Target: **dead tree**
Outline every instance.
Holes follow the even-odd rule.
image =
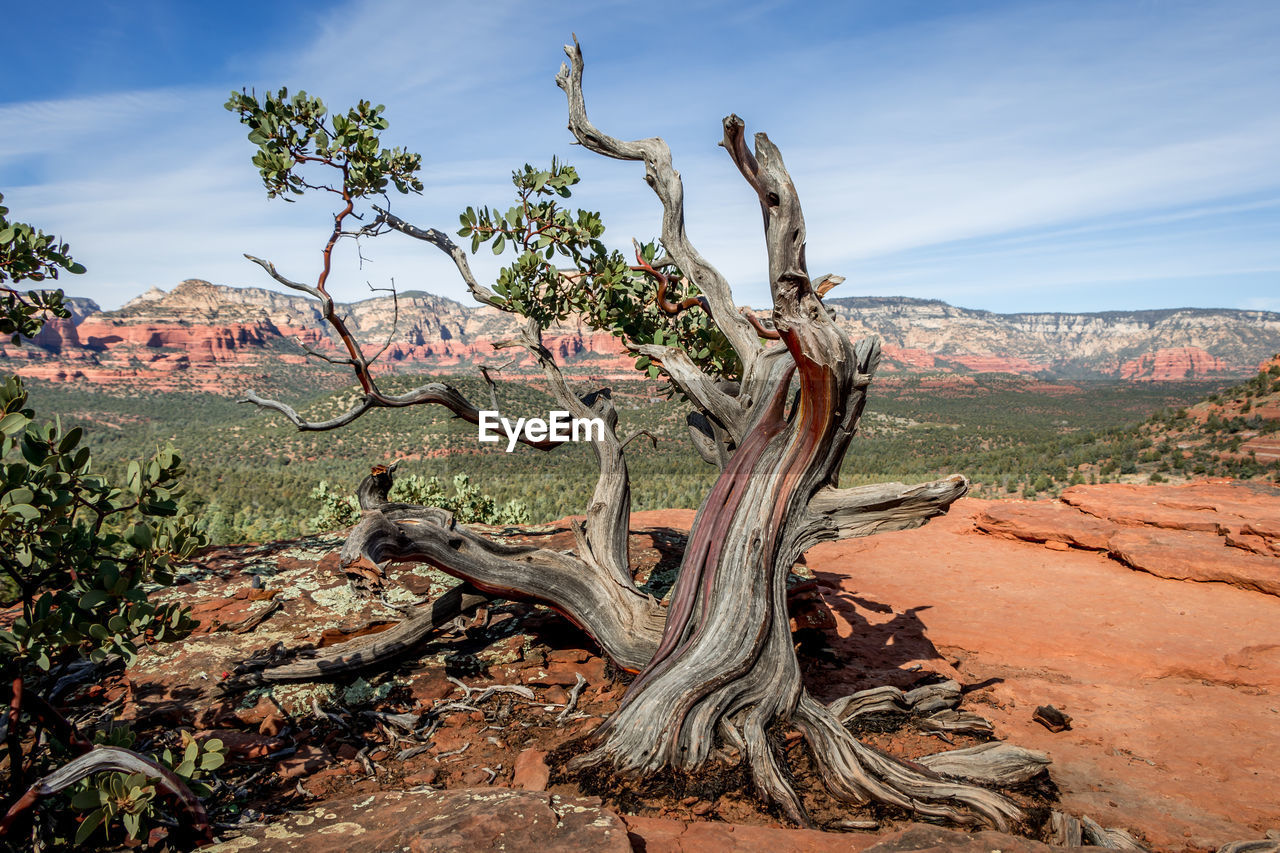
[[[833,322],[821,299],[837,277],[810,278],[805,259],[805,226],[797,193],[775,145],[762,133],[749,148],[741,118],[724,119],[722,145],[760,200],[768,253],[773,327],[738,309],[726,280],[694,247],[685,230],[682,183],[663,140],[621,141],[597,129],[587,117],[582,88],[583,58],[575,41],[556,80],[568,97],[569,126],[578,143],[600,155],[644,163],[644,177],[663,205],[661,244],[667,257],[653,263],[639,256],[633,269],[657,282],[656,305],[665,313],[703,311],[731,346],[739,370],[731,383],[707,372],[679,345],[632,343],[694,407],[690,430],[700,454],[721,469],[693,524],[669,607],[640,592],[633,580],[627,555],[630,497],[624,440],[608,393],[577,394],[541,342],[542,322],[527,315],[520,335],[503,345],[523,348],[540,366],[557,404],[576,417],[602,417],[608,426],[603,439],[592,442],[600,473],[571,554],[493,542],[459,525],[443,510],[387,502],[390,474],[366,482],[361,491],[363,518],[346,539],[341,560],[422,561],[464,581],[450,605],[410,617],[379,643],[263,671],[264,680],[295,680],[336,674],[404,650],[404,645],[486,595],[545,602],[581,628],[621,667],[638,673],[616,714],[594,733],[591,747],[572,766],[638,774],[704,767],[721,743],[747,765],[758,791],[799,824],[809,822],[769,733],[783,724],[800,728],[829,792],[850,803],[885,802],[924,816],[1003,827],[1022,816],[1016,806],[998,793],[906,764],[860,743],[805,689],[789,630],[785,593],[788,574],[807,549],[820,542],[916,527],[948,509],[968,488],[962,476],[911,486],[894,483],[841,489],[838,471],[855,432],[880,355],[878,340],[850,341]],[[283,412],[301,429],[326,429],[349,422],[370,408],[434,401],[473,421],[475,408],[452,389],[437,383],[395,398],[381,394],[360,347],[336,319],[323,280],[314,287],[285,280],[268,262],[257,261],[280,282],[320,298],[364,388],[364,397],[349,414],[318,424],[305,422],[285,405],[250,395],[249,401]],[[510,311],[511,302],[474,279],[463,250],[441,231],[414,227],[383,207],[362,235],[388,229],[428,242],[449,255],[476,300]],[[699,295],[675,302],[667,294],[668,272],[677,270]],[[346,195],[324,258],[342,231],[353,200]]]

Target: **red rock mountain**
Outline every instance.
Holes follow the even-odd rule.
[[[889,297],[829,299],[838,322],[854,337],[877,333],[883,339],[886,371],[965,373],[990,371],[1074,378],[1111,377],[1129,380],[1175,380],[1248,375],[1260,361],[1280,350],[1280,313],[1218,309],[1180,309],[1082,314],[1003,314],[959,308],[937,301]],[[283,364],[299,364],[306,358],[298,342],[325,352],[338,347],[311,299],[257,288],[235,288],[188,279],[167,293],[155,288],[113,311],[102,311],[89,299],[72,299],[73,318],[49,322],[30,346],[0,345],[0,353],[21,375],[50,380],[225,391]],[[487,307],[472,307],[420,291],[399,295],[398,315],[390,297],[379,297],[340,306],[351,329],[372,349],[391,341],[381,361],[385,369],[423,371],[458,369],[494,357],[492,343],[511,336],[517,327],[512,317]],[[548,331],[546,343],[563,362],[608,372],[629,370],[630,360],[614,337],[571,323]]]

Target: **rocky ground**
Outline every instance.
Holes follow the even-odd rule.
[[[1090,817],[1161,850],[1209,850],[1280,826],[1280,489],[1224,483],[1173,487],[1088,486],[1072,488],[1055,502],[960,501],[947,516],[917,530],[819,546],[810,553],[792,599],[793,622],[809,685],[823,701],[884,684],[906,688],[952,678],[965,686],[964,707],[993,721],[996,738],[1048,754],[1051,777],[1023,787],[1023,803]],[[234,757],[222,774],[222,850],[457,849],[628,850],[1041,850],[1040,842],[989,833],[963,834],[918,824],[883,808],[833,813],[820,797],[809,802],[827,832],[786,828],[734,781],[675,780],[662,789],[587,792],[556,774],[556,749],[590,731],[617,706],[627,682],[583,635],[552,611],[519,603],[497,604],[441,636],[393,670],[342,683],[237,687],[236,664],[252,656],[341,643],[392,624],[400,606],[443,590],[452,580],[420,565],[343,572],[336,562],[341,535],[210,551],[173,593],[194,606],[202,630],[183,643],[148,651],[136,666],[79,696],[80,703],[115,706],[144,731],[183,726],[224,741]],[[675,511],[633,516],[632,561],[657,595],[670,583],[693,512]],[[914,757],[979,742],[962,735],[951,746],[911,725],[868,726],[861,736],[895,754]],[[565,526],[490,532],[561,548],[573,546]],[[1069,714],[1071,728],[1054,733],[1032,718],[1042,704]],[[800,742],[788,740],[788,753],[803,782],[806,762]]]

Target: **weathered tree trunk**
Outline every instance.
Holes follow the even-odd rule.
[[[579,767],[607,762],[624,771],[646,773],[669,767],[693,769],[707,761],[719,734],[744,751],[757,786],[797,822],[807,822],[803,807],[778,763],[768,732],[775,724],[797,721],[806,731],[835,792],[856,800],[895,799],[918,812],[967,819],[944,800],[964,802],[996,825],[1017,810],[988,793],[943,783],[898,765],[891,769],[899,784],[872,781],[862,766],[858,747],[827,711],[805,695],[786,615],[786,579],[793,565],[811,544],[834,535],[816,517],[810,502],[836,482],[839,468],[864,406],[866,388],[880,356],[877,341],[863,341],[856,348],[835,325],[811,285],[805,261],[805,229],[798,198],[777,148],[762,134],[757,135],[754,155],[746,149],[742,121],[733,115],[725,120],[725,147],[759,197],[764,218],[775,326],[794,364],[800,392],[790,412],[786,411],[791,370],[777,377],[748,430],[704,502],[693,527],[671,603],[662,642],[649,665],[633,683],[617,713],[598,731],[596,750],[576,760]]]
[[[806,550],[823,541],[914,527],[943,512],[968,489],[963,476],[908,487],[897,483],[838,489],[838,470],[856,429],[880,354],[877,340],[851,343],[833,322],[820,298],[838,277],[810,279],[805,260],[805,228],[798,197],[776,147],[761,133],[749,151],[742,121],[733,115],[724,121],[724,146],[761,201],[768,250],[773,330],[739,312],[726,281],[693,247],[685,231],[682,184],[663,140],[622,141],[606,135],[588,122],[582,92],[582,55],[575,43],[556,81],[568,95],[570,128],[584,147],[609,157],[644,162],[646,179],[663,205],[662,246],[703,296],[694,302],[709,313],[739,357],[743,373],[731,388],[702,372],[687,353],[673,346],[638,345],[698,409],[689,422],[700,454],[722,470],[696,517],[669,606],[664,607],[635,588],[627,561],[629,482],[615,412],[606,394],[575,395],[541,342],[541,328],[531,320],[515,342],[538,359],[557,402],[577,416],[603,416],[608,435],[593,444],[601,473],[573,554],[491,542],[459,526],[442,510],[386,502],[390,479],[361,485],[362,520],[343,547],[342,562],[422,560],[466,582],[469,593],[538,601],[554,607],[592,636],[618,665],[639,672],[617,713],[594,734],[592,748],[572,765],[639,773],[702,767],[720,744],[736,751],[748,765],[758,789],[798,823],[809,823],[769,734],[783,724],[800,728],[830,793],[851,802],[881,801],[927,816],[1003,827],[1021,812],[994,791],[945,779],[921,765],[910,767],[858,742],[831,712],[805,692],[789,629],[785,590],[789,571]],[[448,252],[477,300],[509,311],[471,275],[464,253],[441,231],[419,229],[382,210],[380,222]],[[348,669],[331,656],[291,665],[289,677]],[[385,643],[359,660],[406,651],[394,643]],[[668,306],[659,289],[659,304],[670,313],[692,306]],[[449,398],[455,411],[470,412],[470,404]],[[405,629],[405,636],[424,637],[421,624]],[[945,766],[962,767],[976,762],[961,756]],[[762,336],[781,344],[762,346]]]

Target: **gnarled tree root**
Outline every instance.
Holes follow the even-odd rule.
[[[305,680],[343,675],[408,651],[434,628],[454,618],[464,604],[479,603],[489,596],[536,601],[553,607],[587,632],[618,665],[631,670],[641,670],[653,656],[663,634],[666,610],[636,589],[616,582],[609,574],[572,554],[528,546],[492,542],[453,522],[451,514],[439,509],[399,504],[367,510],[344,544],[340,562],[345,565],[366,557],[376,562],[421,561],[465,581],[432,604],[431,615],[413,616],[402,625],[364,640],[354,653],[347,643],[332,655],[266,669],[256,675],[263,681]],[[854,804],[887,803],[919,815],[964,824],[981,823],[1003,828],[1022,818],[1017,806],[996,792],[949,778],[924,766],[905,763],[862,744],[842,726],[836,714],[801,690],[793,711],[770,717],[747,708],[705,722],[745,763],[760,794],[802,826],[810,823],[784,769],[780,766],[767,730],[779,722],[797,725],[806,736],[822,778],[833,796]],[[905,693],[889,688],[880,699],[897,708],[916,710],[950,707],[959,701],[959,686],[949,682]],[[621,773],[645,772],[653,767],[627,766],[600,746],[572,761],[570,771],[605,765]],[[924,487],[895,487],[899,500],[878,499],[874,512],[894,513],[896,505],[917,499]],[[859,696],[857,702],[843,702],[843,716],[874,697]],[[949,494],[918,515],[935,514],[949,503]],[[713,733],[705,733],[705,742],[714,741]],[[907,520],[893,525],[912,526]]]
[[[913,767],[863,744],[850,734],[827,708],[818,703],[806,692],[800,698],[794,721],[805,734],[828,790],[837,798],[861,805],[872,800],[890,803],[923,816],[943,818],[958,824],[985,823],[1002,830],[1023,817],[1020,809],[1005,797],[988,789],[949,780],[921,765]]]
[[[237,686],[333,679],[378,667],[412,652],[432,637],[438,630],[490,600],[490,596],[480,592],[468,584],[462,582],[431,602],[411,609],[405,619],[385,631],[351,640],[336,647],[328,653],[254,671],[243,668],[234,680]]]

